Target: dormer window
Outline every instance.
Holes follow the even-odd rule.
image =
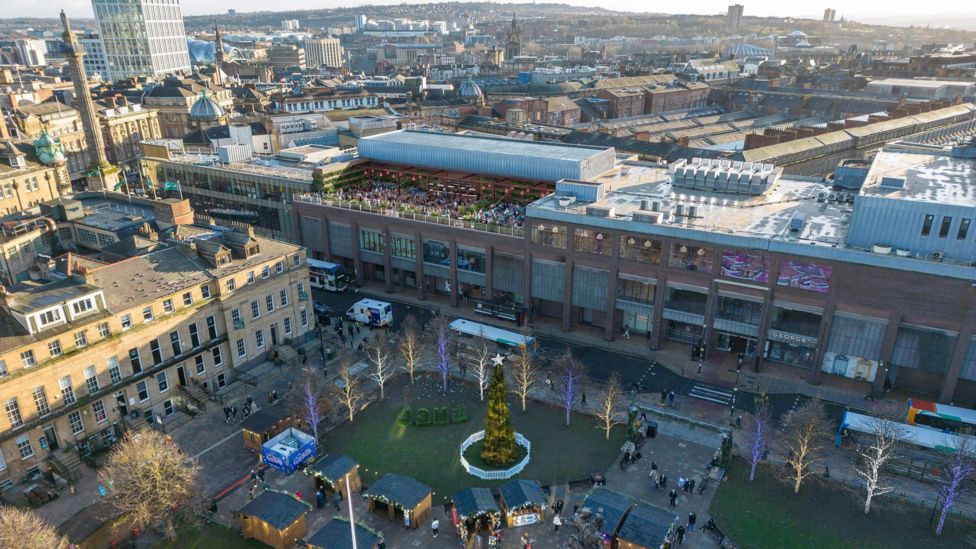
[[[92,298],[87,298],[82,300],[77,301],[72,304],[72,309],[75,316],[81,315],[94,309],[94,304]]]
[[[37,319],[39,326],[44,327],[56,323],[60,322],[62,320],[61,313],[60,309],[53,309],[37,315]]]

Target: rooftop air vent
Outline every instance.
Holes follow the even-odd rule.
[[[904,178],[896,177],[883,177],[881,181],[881,187],[887,189],[900,189],[904,188],[905,180]]]

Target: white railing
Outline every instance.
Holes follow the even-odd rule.
[[[465,451],[473,444],[485,438],[485,431],[483,430],[470,435],[460,446],[460,460],[462,465],[468,473],[482,480],[501,480],[510,478],[518,474],[528,465],[531,455],[531,442],[520,433],[515,433],[515,442],[526,449],[526,455],[520,462],[507,469],[501,470],[487,470],[476,467],[470,464],[466,459],[464,455]]]

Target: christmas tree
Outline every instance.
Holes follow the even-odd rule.
[[[489,390],[488,407],[485,419],[485,436],[481,453],[482,460],[487,464],[497,466],[505,466],[514,462],[516,458],[516,446],[514,432],[510,418],[510,411],[506,401],[507,389],[504,378],[504,368],[499,364],[495,369]]]

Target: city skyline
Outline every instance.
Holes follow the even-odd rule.
[[[771,0],[760,0],[744,3],[746,17],[771,16],[819,19],[826,8],[838,9],[838,17],[853,18],[863,22],[883,24],[887,21],[907,26],[910,22],[907,18],[918,17],[920,21],[941,21],[950,17],[976,18],[976,10],[966,14],[964,10],[928,11],[920,9],[917,3],[904,0],[881,2],[877,0],[863,0],[840,4],[828,1],[802,7],[798,11],[792,12],[795,7]],[[254,0],[221,0],[216,2],[199,2],[185,1],[181,3],[185,15],[190,16],[223,14],[228,9],[235,9],[240,13],[250,12],[291,11],[328,8],[346,8],[360,6],[393,5],[389,3],[342,1],[314,7],[300,0],[285,0],[275,3],[275,10],[264,9],[268,4]],[[600,7],[620,12],[725,15],[728,5],[736,2],[717,0],[692,0],[680,3],[680,8],[673,8],[669,5],[654,6],[652,10],[647,10],[647,5],[629,0],[609,0],[597,3],[592,0],[566,0],[562,3],[582,7]],[[14,5],[6,14],[10,17],[54,17],[49,5],[23,3]],[[64,0],[58,4],[71,17],[94,18],[90,0]],[[405,0],[404,4],[427,4],[418,0]],[[504,11],[504,4],[523,2],[499,2],[499,11]]]

